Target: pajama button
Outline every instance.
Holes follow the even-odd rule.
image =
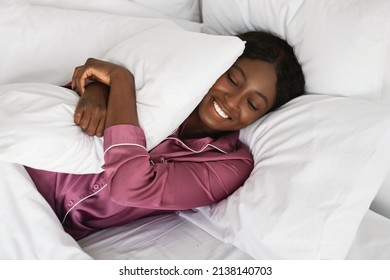
[[[91,189],[93,191],[95,191],[99,189],[100,187],[100,185],[98,184],[96,184],[92,186]]]
[[[67,207],[70,207],[75,203],[71,200],[70,200],[67,205],[69,206]]]

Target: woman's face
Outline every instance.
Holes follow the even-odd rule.
[[[246,127],[258,119],[270,110],[275,102],[276,92],[276,83],[277,79],[274,67],[272,64],[260,60],[243,58],[237,60],[231,68],[218,79],[200,103],[198,109],[199,116],[203,124],[211,131],[234,131]]]

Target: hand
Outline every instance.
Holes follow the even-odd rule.
[[[72,89],[79,93],[81,95],[83,95],[85,91],[85,84],[87,79],[98,81],[109,86],[110,86],[113,78],[117,74],[121,75],[123,73],[132,75],[125,67],[108,62],[92,58],[88,58],[84,65],[79,66],[75,68],[72,79]]]
[[[84,93],[80,98],[75,110],[74,117],[74,122],[86,133],[91,136],[95,136],[102,137],[105,126],[106,117],[107,111],[107,103],[108,99],[109,87],[99,82],[95,82],[89,85],[88,85]]]

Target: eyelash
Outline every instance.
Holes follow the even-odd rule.
[[[233,79],[231,74],[229,73],[228,72],[227,76],[231,83],[236,87],[238,87],[238,83]],[[248,104],[248,105],[252,110],[257,111],[259,110],[251,101],[250,99],[247,100]]]
[[[231,74],[229,73],[228,72],[227,76],[229,80],[230,80],[233,85],[237,87],[238,85],[237,81],[236,81],[233,79]]]
[[[248,99],[247,102],[248,102],[248,106],[255,111],[256,111],[260,110],[252,103],[250,99]]]

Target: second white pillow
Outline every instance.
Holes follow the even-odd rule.
[[[390,166],[390,108],[373,102],[351,98],[316,95],[305,95],[294,100],[279,110],[272,113],[242,131],[240,137],[251,149],[254,156],[255,166],[249,178],[241,188],[225,200],[217,204],[200,208],[195,212],[186,212],[182,214],[205,230],[226,242],[231,243],[257,259],[342,259],[346,256],[360,223],[368,209],[370,204],[386,176]]]

